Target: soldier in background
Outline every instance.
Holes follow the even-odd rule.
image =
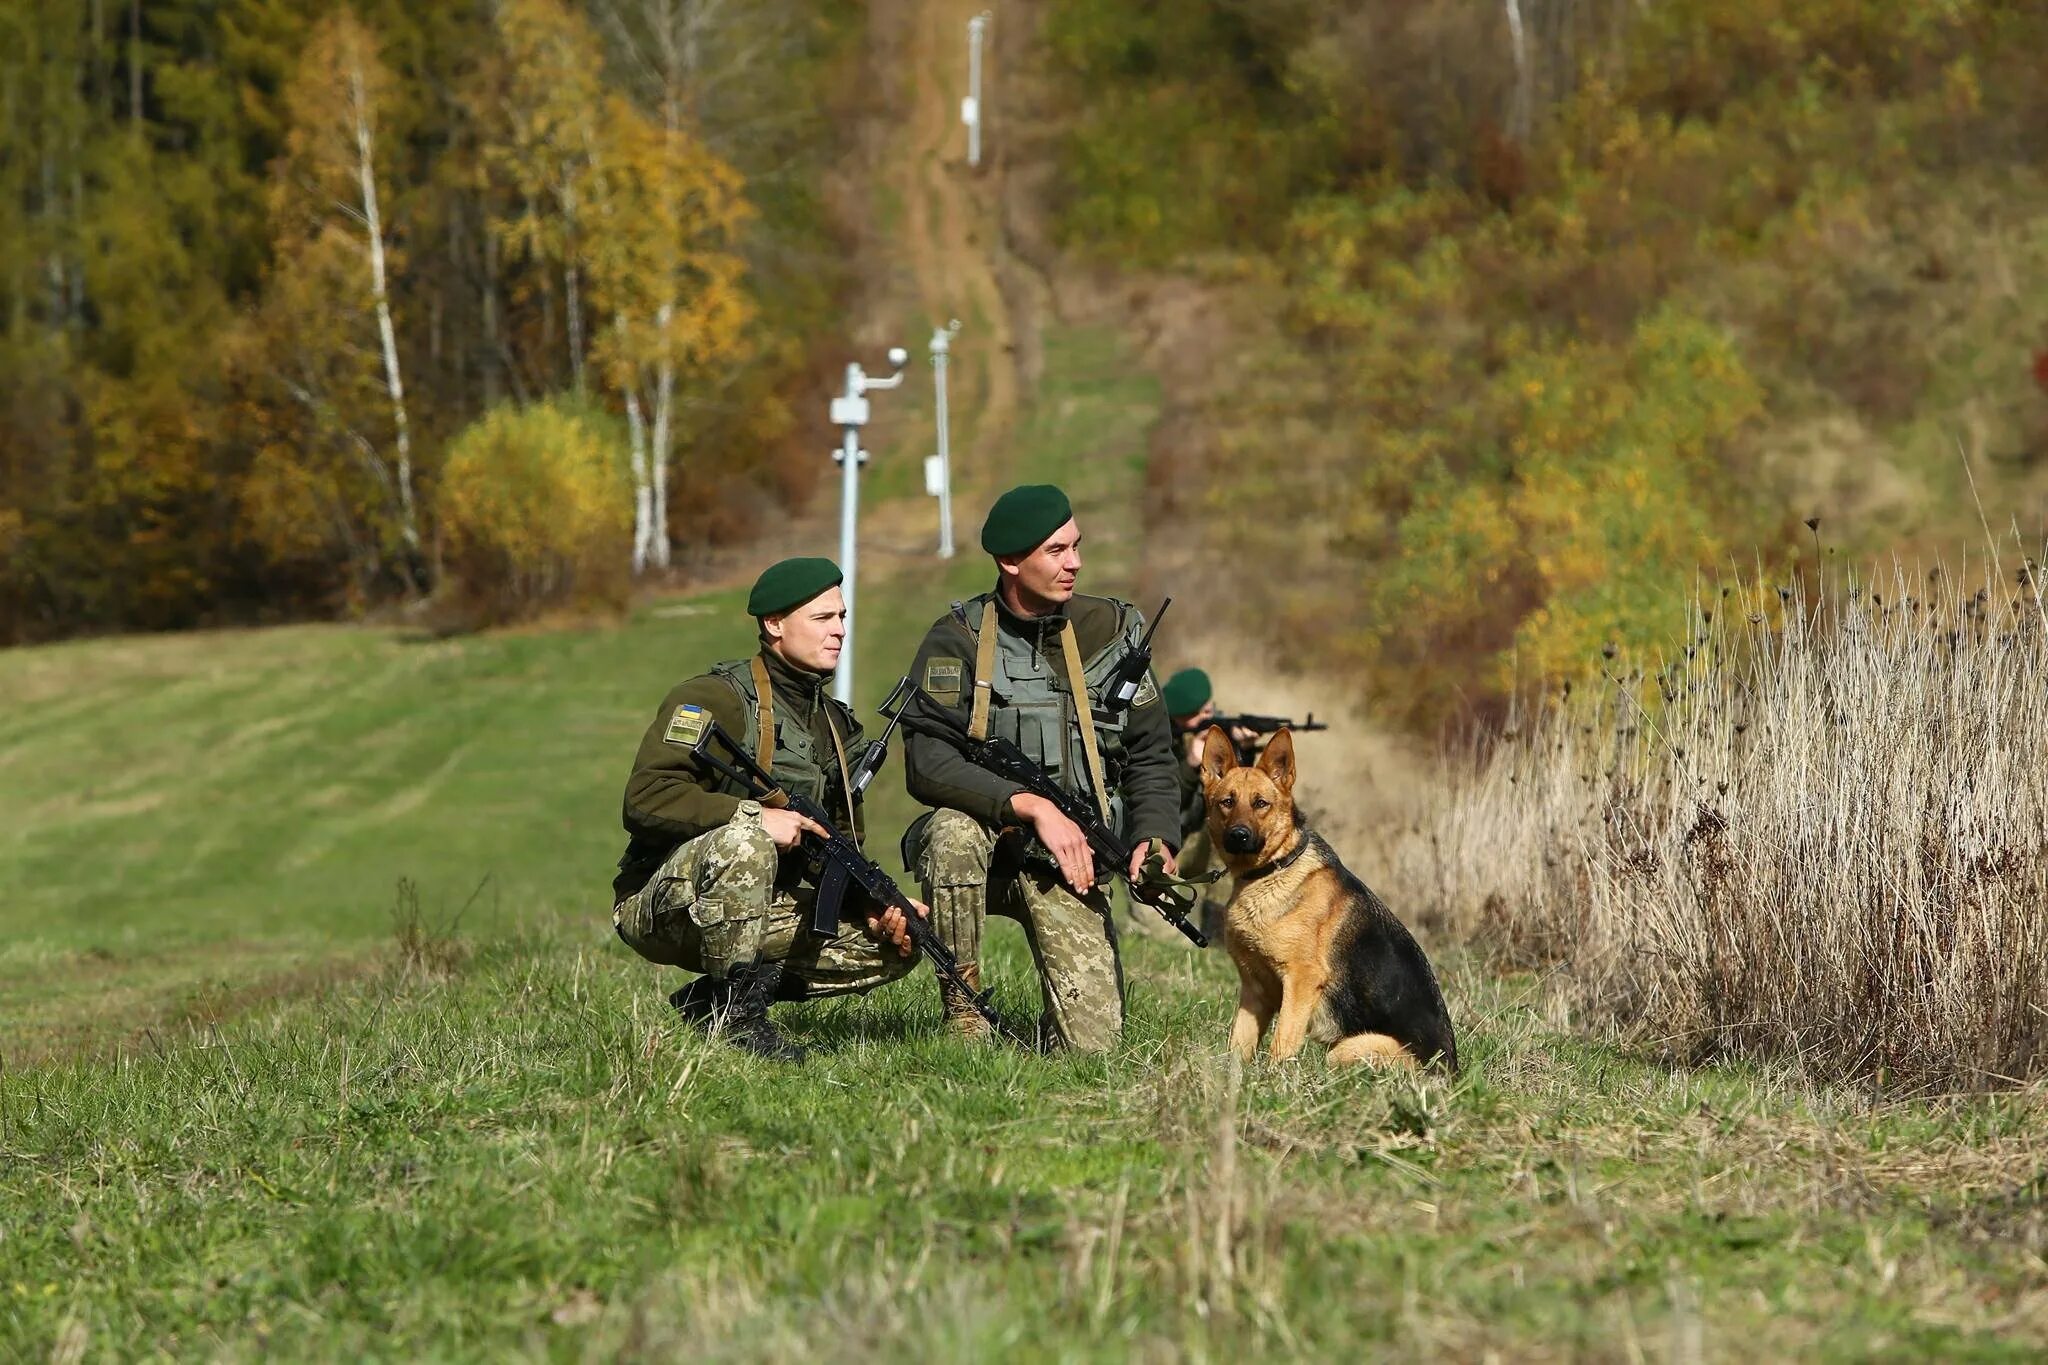
[[[1206,729],[1216,714],[1210,677],[1200,668],[1185,668],[1170,676],[1160,691],[1171,721],[1181,795],[1180,818],[1184,841],[1179,862],[1181,876],[1196,878],[1212,869],[1221,870],[1206,832],[1206,809],[1200,774]],[[1232,895],[1232,883],[1227,873],[1204,891],[1198,923],[1213,945],[1221,942],[1225,909]],[[1240,745],[1256,740],[1257,735],[1238,729],[1231,736]]]
[[[763,807],[696,765],[692,751],[710,720],[741,744],[785,789],[811,798],[827,811],[844,811],[848,835],[860,837],[862,802],[847,797],[848,775],[866,745],[854,714],[824,691],[846,639],[841,571],[829,559],[805,558],[780,561],[759,576],[746,607],[757,623],[760,649],[749,659],[722,662],[670,690],[641,742],[624,796],[622,820],[631,838],[614,881],[614,923],[622,940],[648,960],[704,974],[670,996],[685,1021],[706,1029],[722,1020],[725,1040],[751,1053],[782,1060],[802,1060],[803,1050],[777,1031],[767,1015],[771,1004],[868,990],[906,974],[915,963],[906,928],[897,909],[826,938],[805,931],[817,886],[799,844],[805,833],[823,834],[817,823],[791,810]]]

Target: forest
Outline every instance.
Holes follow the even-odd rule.
[[[667,566],[676,546],[734,538],[795,489],[776,474],[790,431],[788,395],[811,382],[811,341],[846,286],[823,174],[836,154],[857,6],[777,0],[509,0],[496,4],[334,6],[307,0],[103,0],[0,7],[0,640],[354,614],[446,587],[491,615],[537,591],[617,600],[635,573]]]
[[[1830,551],[1932,557],[1983,544],[1976,489],[1992,532],[2041,544],[2048,434],[2048,9],[2008,0],[1502,0],[1401,5],[1264,0],[1115,5],[1055,0],[1047,28],[1063,103],[1055,213],[1063,246],[1114,268],[1170,269],[1234,301],[1228,338],[1153,457],[1153,523],[1199,527],[1202,564],[1226,566],[1236,620],[1304,645],[1318,669],[1361,680],[1384,713],[1418,726],[1503,714],[1508,698],[1585,672],[1603,652],[1674,641],[1696,577],[1796,573],[1814,519]],[[1248,575],[1242,564],[1303,561],[1315,572]]]

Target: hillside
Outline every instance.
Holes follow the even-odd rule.
[[[2037,544],[2048,519],[2048,394],[2041,385],[2048,254],[2042,11],[1992,0],[1938,7],[1874,0],[1634,3],[1532,0],[1519,6],[1239,3],[1109,6],[1051,0],[1035,38],[1055,85],[1040,105],[1055,239],[1100,275],[1145,280],[1130,295],[1169,391],[1148,504],[1173,573],[1209,584],[1244,632],[1285,643],[1300,669],[1353,679],[1382,715],[1418,726],[1497,716],[1510,696],[1584,672],[1605,646],[1670,642],[1696,575],[1793,571],[1812,517],[1833,553],[1922,555],[1982,542],[1978,495],[1992,530]]]

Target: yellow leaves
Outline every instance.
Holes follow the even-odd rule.
[[[653,367],[706,368],[728,363],[742,354],[754,307],[745,286],[745,266],[736,249],[741,228],[753,216],[738,173],[683,127],[661,127],[615,96],[606,106],[604,155],[596,188],[588,265],[593,303],[613,320],[600,334],[595,351],[611,383],[622,386]]]
[[[591,195],[605,112],[601,46],[586,20],[556,0],[505,0],[496,14],[502,49],[484,78],[483,119],[496,130],[484,149],[483,163],[492,180],[507,190],[513,214],[494,220],[494,228],[513,249],[552,259],[575,254],[575,225]]]
[[[379,123],[394,94],[392,75],[382,61],[376,34],[344,6],[318,22],[283,92],[286,117],[285,155],[271,191],[272,220],[283,237],[317,231],[338,205],[360,205],[359,161],[362,145],[379,146]]]
[[[622,443],[601,419],[560,404],[544,403],[525,408],[501,407],[486,414],[452,442],[435,499],[452,570],[473,599],[484,601],[495,619],[505,619],[545,602],[593,592],[608,596],[627,573],[631,536],[631,501],[618,454]]]

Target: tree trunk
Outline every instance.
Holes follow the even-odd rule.
[[[1525,30],[1519,0],[1504,0],[1515,70],[1515,83],[1507,122],[1510,137],[1519,143],[1526,144],[1531,134],[1534,102],[1533,79]]]
[[[128,59],[130,94],[130,128],[139,135],[142,125],[143,90],[141,0],[131,0],[130,17],[130,37]]]
[[[487,410],[498,402],[500,394],[499,378],[501,366],[499,352],[501,347],[497,303],[499,264],[499,248],[496,233],[492,232],[486,220],[482,233],[484,264],[480,303],[485,346],[482,363],[483,395],[483,408]]]
[[[399,497],[402,536],[416,559],[420,548],[412,478],[409,425],[387,286],[386,262],[374,168],[374,138],[361,69],[357,67],[350,73],[359,177],[373,294],[395,434],[396,480]]]
[[[652,502],[652,560],[656,567],[665,569],[669,566],[671,549],[667,523],[667,469],[672,438],[675,379],[675,367],[672,360],[664,356],[657,369],[653,431],[650,466]],[[660,312],[661,326],[665,332],[672,308],[665,304]]]
[[[585,394],[585,354],[578,258],[578,205],[570,166],[565,163],[561,170],[562,182],[561,196],[564,216],[564,278],[566,317],[572,384],[578,398]]]
[[[631,572],[637,577],[646,569],[651,550],[653,519],[653,492],[649,474],[646,425],[637,393],[632,385],[627,384],[624,395],[629,427],[629,454],[634,487],[635,525]]]

